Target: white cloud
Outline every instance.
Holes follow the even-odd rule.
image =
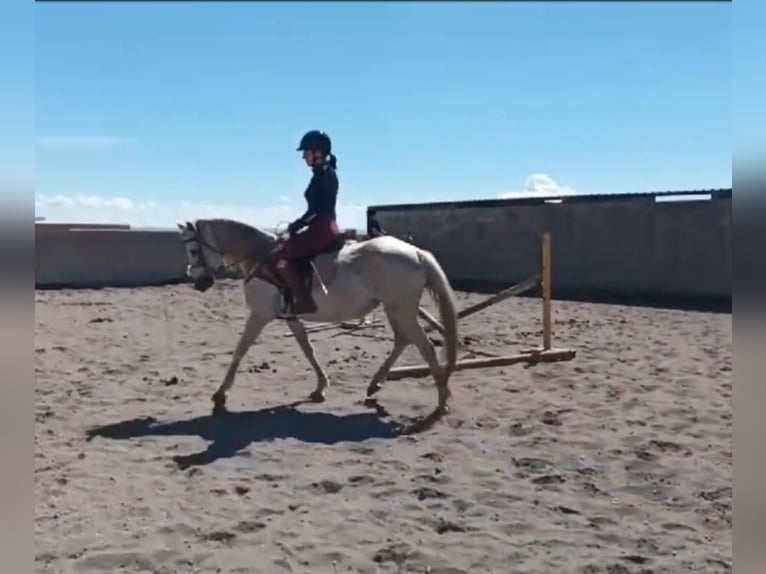
[[[122,197],[105,198],[93,195],[85,196],[86,195],[70,196],[57,195],[52,197],[42,196],[35,199],[35,210],[56,209],[76,210],[103,209],[114,210],[118,212],[123,212],[135,210],[135,204],[129,199]]]
[[[502,199],[513,198],[518,198],[539,196],[543,197],[569,195],[575,193],[570,187],[560,185],[547,174],[538,173],[532,174],[526,179],[524,188],[523,190],[506,192],[497,196]]]
[[[175,228],[175,224],[195,219],[220,217],[233,219],[264,228],[283,227],[303,213],[303,206],[291,205],[283,201],[275,205],[260,206],[255,202],[248,204],[204,203],[192,203],[187,201],[168,203],[149,201],[138,202],[124,197],[106,197],[90,195],[66,196],[37,196],[35,203],[35,215],[50,222],[128,224],[134,227],[148,227]],[[343,228],[364,229],[366,225],[366,206],[342,205],[337,207],[339,225]]]
[[[56,135],[44,135],[37,138],[38,145],[45,148],[62,149],[103,149],[119,147],[136,144],[136,139],[110,136],[78,136]]]

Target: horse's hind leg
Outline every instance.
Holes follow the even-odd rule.
[[[417,319],[417,307],[411,313],[397,313],[396,321],[405,335],[418,349],[424,360],[428,365],[435,382],[438,394],[438,404],[431,417],[440,417],[448,411],[448,401],[450,397],[448,382],[449,373],[445,372],[439,364],[435,349]]]
[[[242,359],[250,347],[268,322],[267,321],[251,312],[246,322],[244,330],[235,348],[229,367],[222,383],[212,397],[214,405],[214,411],[220,411],[225,409],[226,393],[232,388],[235,378],[236,372]]]
[[[393,347],[390,353],[373,377],[367,389],[367,398],[369,399],[382,388],[382,384],[392,367],[410,343],[410,341],[392,316],[391,312],[386,308],[385,310],[393,331],[394,337]]]
[[[309,396],[312,401],[317,402],[323,402],[325,399],[325,391],[329,383],[328,378],[324,370],[317,360],[314,351],[302,322],[296,319],[286,321],[289,328],[304,354],[314,370],[317,377],[317,385],[315,389]]]

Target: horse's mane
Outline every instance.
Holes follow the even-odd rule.
[[[247,241],[259,240],[267,239],[271,241],[276,240],[276,235],[267,231],[259,229],[243,222],[226,218],[213,218],[209,219],[203,219],[199,220],[216,227],[221,226],[225,226],[230,228],[238,235]]]

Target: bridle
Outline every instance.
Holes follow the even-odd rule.
[[[204,247],[219,255],[223,260],[225,256],[221,250],[215,247],[203,238],[198,228],[193,226],[194,236],[187,238],[182,238],[183,244],[196,243],[200,249],[196,254],[198,266],[200,265],[206,270],[212,272],[207,263],[204,253]],[[234,261],[228,264],[224,264],[224,269],[227,270],[238,265],[252,255],[253,251],[249,251]],[[253,275],[251,271],[246,281],[250,279]],[[189,253],[194,255],[194,251]]]
[[[197,244],[198,250],[189,250],[190,255],[196,256],[196,260],[197,266],[202,266],[206,271],[213,272],[209,267],[205,257],[204,247],[219,255],[224,259],[224,255],[221,250],[215,247],[209,242],[204,239],[196,226],[193,228],[194,232],[194,237],[182,238],[183,243],[186,245],[193,243]],[[224,269],[228,270],[232,267],[236,266],[250,255],[246,254],[234,262],[227,264],[224,263]]]

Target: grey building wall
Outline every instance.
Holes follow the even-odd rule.
[[[656,201],[662,194],[563,197],[560,203],[549,203],[538,199],[508,200],[372,207],[385,232],[402,237],[410,235],[414,243],[434,252],[452,281],[459,286],[479,289],[500,287],[515,283],[539,271],[541,233],[550,230],[552,238],[554,296],[577,299],[640,301],[672,305],[730,307],[732,290],[732,209],[731,190],[716,190],[710,200],[686,201]]]

